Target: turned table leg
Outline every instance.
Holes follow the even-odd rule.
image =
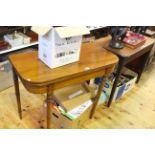
[[[21,104],[20,97],[19,84],[18,77],[13,67],[13,76],[15,91],[16,97],[18,109],[18,111],[20,119],[22,119],[22,115]]]
[[[53,103],[52,97],[53,91],[49,88],[51,87],[48,87],[47,92],[47,97],[46,101],[47,105],[47,129],[50,129],[51,119],[51,103]]]
[[[104,77],[102,77],[102,81],[100,85],[99,84],[99,88],[96,96],[94,102],[92,110],[90,116],[90,118],[92,118],[96,109],[99,99],[105,84],[105,80],[106,81]]]

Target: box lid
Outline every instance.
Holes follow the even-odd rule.
[[[54,90],[53,97],[55,100],[56,101],[60,104],[65,111],[68,111],[75,108],[76,107],[80,105],[84,102],[90,99],[91,97],[91,93],[82,85],[84,84],[77,84],[69,86],[68,86],[64,88],[59,89],[55,91]],[[81,93],[78,93],[79,92]]]
[[[87,34],[91,33],[90,32],[88,28],[85,27],[87,26],[83,26],[81,27],[58,27],[54,28],[58,34],[60,38],[64,38],[76,36]],[[53,27],[49,26],[44,27],[34,26],[30,29],[40,35],[44,35],[50,31]]]
[[[55,29],[58,34],[60,38],[65,38],[70,37],[83,35],[91,33],[90,32],[88,28],[85,27],[87,26],[83,26],[81,27],[59,27],[55,28]]]
[[[31,29],[33,31],[40,35],[44,35],[52,29],[52,27],[50,26],[45,26],[47,27],[43,26],[45,27],[41,26],[32,26]]]

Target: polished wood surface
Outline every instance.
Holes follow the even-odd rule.
[[[116,104],[112,104],[110,108],[104,106],[98,107],[92,119],[87,121],[81,128],[88,129],[133,129],[138,128],[155,129],[155,71],[155,62],[145,71],[139,84],[135,86],[132,90],[121,98]],[[24,119],[20,120],[18,115],[16,103],[16,99],[14,93],[14,87],[10,87],[10,88],[0,92],[0,128],[5,129],[34,129],[38,129],[46,128],[46,116],[45,112],[43,108],[43,103],[45,99],[45,95],[41,94],[35,94],[29,93],[23,86],[20,82],[20,90],[22,94],[21,96],[22,106],[23,118]],[[56,128],[52,123],[51,126],[52,128]]]
[[[21,81],[27,90],[33,93],[47,93],[46,103],[47,105],[47,113],[46,111],[47,117],[47,128],[50,128],[51,120],[51,109],[50,107],[52,102],[52,95],[54,90],[60,88],[73,84],[77,83],[81,83],[91,79],[93,78],[106,76],[112,72],[115,66],[118,61],[118,59],[115,55],[100,47],[95,45],[94,43],[86,43],[82,45],[80,60],[77,62],[54,69],[49,68],[43,63],[38,59],[38,55],[37,51],[21,53],[12,55],[9,56],[9,59],[12,65],[14,72],[14,77],[19,77]],[[14,80],[15,92],[17,100],[17,104],[20,108],[21,106],[19,88],[17,80]],[[95,101],[92,108],[91,118],[92,118],[98,103],[99,97],[101,93],[101,89],[99,89],[95,98]],[[18,110],[20,117],[22,117],[21,111],[18,107]]]
[[[15,69],[17,73],[20,73],[20,78],[26,82],[35,84],[44,85],[51,83],[50,84],[61,81],[67,79],[69,78],[67,77],[76,77],[76,75],[85,75],[90,72],[92,71],[104,69],[113,64],[117,63],[118,59],[117,57],[106,50],[105,50],[100,47],[99,47],[92,43],[84,43],[81,49],[81,54],[80,61],[60,67],[53,69],[48,68],[43,62],[38,59],[38,55],[37,51],[32,52],[18,53],[20,54],[11,55],[9,58]]]
[[[95,106],[93,106],[90,116],[90,118],[92,118],[95,110],[96,110],[96,108],[98,104],[98,102],[99,100],[103,89],[106,81],[104,78],[105,77],[102,77],[102,81],[99,87],[98,93],[99,92],[98,94],[97,94],[94,102]]]
[[[149,37],[146,37],[145,35],[146,41],[142,45],[134,49],[130,48],[126,46],[122,49],[115,49],[110,47],[109,44],[111,40],[111,36],[110,36],[96,40],[96,44],[110,51],[111,51],[117,55],[121,57],[127,57],[127,58],[135,55],[139,53],[140,51],[142,55],[142,51],[143,49],[145,54],[145,51],[148,51],[148,47],[149,49],[151,45],[152,47],[155,42],[155,39],[153,39]]]
[[[13,76],[13,78],[15,86],[15,93],[17,101],[18,111],[20,119],[22,119],[22,114],[21,106],[20,102],[21,104],[20,97],[19,84],[18,77],[16,73],[15,72],[14,68],[12,68]]]

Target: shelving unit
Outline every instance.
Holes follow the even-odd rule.
[[[8,60],[8,56],[10,53],[17,52],[21,52],[26,49],[33,48],[33,47],[38,45],[38,40],[32,40],[32,42],[27,44],[24,44],[24,43],[18,46],[12,47],[11,48],[11,44],[8,48],[5,49],[1,49],[0,52],[0,83],[1,83],[0,87],[0,91],[2,91],[12,86],[13,86],[12,69],[10,62]],[[4,40],[4,35],[6,34],[10,34],[14,32],[15,31],[22,32],[22,34],[25,30],[29,30],[31,28],[29,27],[24,27],[20,26],[16,27],[1,27],[0,25],[0,39],[3,40]]]
[[[22,49],[25,48],[36,45],[38,45],[38,41],[36,42],[34,42],[29,44],[25,44],[15,47],[8,49],[2,50],[0,51],[0,55],[4,54],[15,51],[16,50]]]
[[[3,40],[3,36],[6,34],[8,34],[12,33],[16,31],[24,33],[27,31],[30,31],[31,26],[0,26],[0,39]],[[5,49],[1,49],[0,52],[0,56],[3,56],[1,55],[5,54],[16,51],[22,49],[33,46],[38,45],[38,41],[36,40],[33,41],[32,39],[32,42],[28,44],[24,44],[14,47],[9,47]]]
[[[107,36],[109,32],[109,27],[107,26],[87,26],[87,27],[90,31],[91,36],[92,36],[96,37],[94,38],[97,39]]]
[[[97,30],[107,27],[105,26],[87,26],[87,28],[91,31]]]

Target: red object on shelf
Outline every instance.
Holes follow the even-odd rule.
[[[38,40],[38,34],[30,30],[26,32],[26,35],[30,37],[31,38],[31,42],[39,41]]]
[[[8,49],[10,45],[9,44],[8,42],[1,40],[0,41],[0,50]]]
[[[123,40],[126,46],[133,48],[134,48],[138,47],[144,43],[146,39],[145,38],[143,35],[134,33],[135,32],[129,31],[128,31],[125,38]]]

